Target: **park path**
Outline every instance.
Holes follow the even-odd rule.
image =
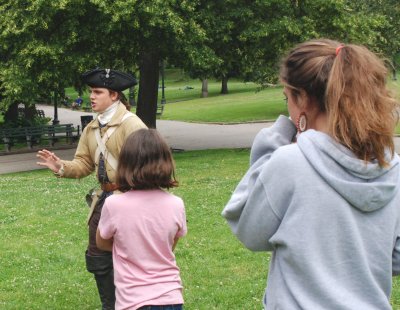
[[[165,139],[169,143],[170,147],[175,149],[192,150],[223,148],[235,148],[250,147],[257,132],[263,128],[272,124],[263,122],[257,123],[231,124],[230,125],[189,123],[187,122],[173,121],[158,119],[156,125],[158,130]],[[75,126],[81,125],[81,116],[90,115],[94,116],[95,113],[72,110],[64,108],[58,108],[58,118],[61,123],[71,123]],[[47,117],[52,117],[54,110],[53,106],[37,105],[37,109],[42,109]]]
[[[157,128],[161,134],[166,140],[172,149],[179,150],[192,150],[213,149],[236,148],[250,148],[255,136],[262,128],[269,127],[272,123],[268,122],[223,125],[219,124],[206,124],[190,123],[177,121],[157,120]],[[0,174],[34,170],[43,168],[36,164],[37,161],[35,153],[25,153],[23,154],[17,154],[0,156]],[[63,108],[58,108],[58,118],[61,123],[71,123],[76,126],[81,125],[81,121],[80,117],[83,115],[96,115],[90,112],[74,111]],[[75,149],[64,149],[55,151],[58,156],[63,159],[71,160],[75,152]],[[53,106],[37,105],[37,109],[42,109],[47,117],[53,117],[54,110]],[[396,152],[400,154],[400,138],[395,136],[395,144]]]
[[[172,149],[179,150],[193,150],[212,149],[235,148],[250,148],[255,136],[262,128],[270,126],[272,123],[253,123],[222,125],[220,124],[206,124],[190,123],[177,121],[157,120],[157,129],[166,140]],[[36,164],[37,161],[35,153],[24,153],[22,154],[4,155],[0,157],[0,174],[33,170],[44,169]],[[78,111],[62,108],[58,108],[58,120],[62,123],[71,123],[75,126],[81,125],[81,121],[80,117],[86,115],[95,115],[95,113]],[[72,159],[76,149],[65,149],[54,151],[60,158],[68,160]],[[46,116],[53,118],[54,110],[53,106],[41,105],[37,105],[37,109],[43,110]]]

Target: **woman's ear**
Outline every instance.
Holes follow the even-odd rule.
[[[312,98],[307,94],[305,90],[301,89],[299,92],[297,97],[296,98],[296,102],[299,107],[303,110],[306,111],[312,108],[313,102]]]

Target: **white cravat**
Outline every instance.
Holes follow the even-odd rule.
[[[107,124],[111,119],[114,115],[118,107],[118,105],[120,102],[119,100],[115,102],[103,112],[98,114],[97,118],[100,124],[103,125]]]

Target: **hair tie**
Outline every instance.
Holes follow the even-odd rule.
[[[337,57],[339,53],[342,48],[346,46],[343,44],[342,44],[340,45],[336,48],[336,53],[335,51],[336,55]]]

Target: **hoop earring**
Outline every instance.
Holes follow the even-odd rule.
[[[302,133],[302,132],[306,131],[307,127],[307,118],[305,113],[303,112],[301,112],[297,119],[296,126],[298,133]]]

